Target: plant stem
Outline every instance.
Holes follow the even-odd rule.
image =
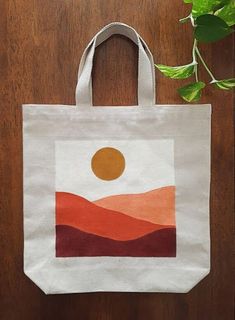
[[[189,16],[189,17],[191,21],[192,26],[195,27],[195,22],[193,17],[191,13]]]
[[[196,64],[194,68],[195,68],[195,76],[196,82],[200,81],[198,79],[198,67]]]
[[[195,52],[197,45],[197,41],[195,38],[194,40],[192,52],[193,63],[194,63],[198,62],[196,60],[196,56]]]
[[[195,78],[197,83],[198,81],[198,69],[196,55],[197,53],[197,55],[210,76],[212,80],[211,83],[217,81],[208,67],[201,55],[197,45],[197,41],[195,38],[194,41],[192,53],[193,61],[196,63],[195,68]],[[190,18],[191,22],[193,28],[195,28],[195,21],[191,13],[188,17]]]
[[[198,64],[196,58],[196,53],[195,53],[197,46],[197,41],[195,38],[194,40],[192,52],[193,63],[195,63],[194,69],[195,71],[195,77],[197,83],[198,81],[198,66],[197,66]]]
[[[210,70],[202,57],[199,50],[197,46],[196,45],[195,51],[197,54],[197,55],[201,61],[203,65],[207,71],[210,76],[212,80],[211,83],[214,82],[218,81],[215,79],[217,78],[215,78]]]
[[[182,24],[183,23],[190,19],[191,19],[191,14],[189,14],[189,15],[179,20]]]

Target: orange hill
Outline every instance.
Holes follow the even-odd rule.
[[[156,189],[148,192],[137,194],[130,194],[116,195],[107,197],[94,201],[93,203],[102,207],[108,209],[121,212],[135,218],[145,220],[155,224],[168,225],[175,226],[175,186],[168,186],[162,188]]]
[[[79,196],[68,193],[60,192],[56,192],[56,225],[66,225],[74,227],[86,232],[94,234],[112,239],[125,241],[126,240],[136,239],[156,230],[172,227],[170,226],[163,226],[145,221],[136,219],[128,216],[122,213],[100,207]]]

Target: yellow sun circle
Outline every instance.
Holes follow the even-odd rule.
[[[125,168],[125,159],[122,153],[118,150],[114,148],[110,147],[106,147],[99,149],[93,156],[91,162],[91,167],[94,174],[99,178],[103,180],[112,180],[116,179],[121,176]]]

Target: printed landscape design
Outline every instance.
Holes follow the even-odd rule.
[[[175,211],[175,186],[167,186],[143,193],[133,194],[125,194],[108,196],[92,202],[78,195],[65,192],[56,192],[56,257],[101,256],[118,256],[141,257],[176,257],[176,234]],[[120,165],[120,171],[125,169]]]

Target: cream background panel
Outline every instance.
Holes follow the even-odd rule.
[[[56,165],[56,191],[73,193],[81,196],[91,201],[104,197],[117,194],[140,193],[166,186],[175,185],[174,170],[174,139],[157,139],[155,140],[97,140],[55,141]],[[125,158],[125,169],[123,173],[119,178],[109,181],[103,180],[96,177],[91,168],[91,160],[96,151],[104,147],[112,147],[121,151]]]

